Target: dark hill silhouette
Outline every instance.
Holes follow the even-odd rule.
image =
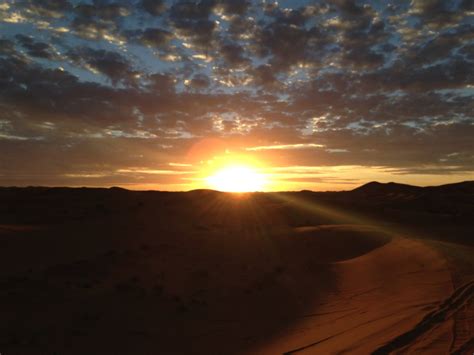
[[[386,183],[381,183],[376,181],[372,181],[350,191],[353,192],[363,193],[372,195],[381,194],[406,193],[433,193],[437,194],[448,193],[467,193],[471,194],[474,193],[474,181],[467,181],[456,183],[433,186],[422,187],[411,185],[392,182]]]
[[[397,183],[393,182],[385,183],[381,183],[376,181],[372,181],[357,188],[351,191],[356,192],[363,193],[371,195],[379,194],[400,193],[409,193],[418,192],[422,190],[422,188],[417,186],[410,185]]]
[[[424,188],[425,190],[430,191],[441,193],[449,193],[470,194],[474,194],[474,181],[465,181],[463,182],[455,183],[442,185],[438,186],[432,186]]]

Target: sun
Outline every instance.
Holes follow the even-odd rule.
[[[266,183],[266,179],[264,175],[260,173],[255,169],[248,166],[237,165],[235,166],[227,166],[217,171],[212,175],[207,177],[206,180],[207,184],[213,189],[226,192],[247,192],[262,191]]]

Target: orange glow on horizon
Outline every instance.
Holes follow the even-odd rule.
[[[267,183],[266,177],[255,169],[247,166],[232,165],[219,170],[214,174],[207,177],[206,180],[207,184],[213,189],[228,192],[247,192],[262,191]]]

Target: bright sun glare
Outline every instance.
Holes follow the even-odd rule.
[[[221,191],[230,192],[246,192],[261,191],[263,188],[266,182],[265,176],[257,172],[256,170],[246,166],[230,166],[221,169],[211,176],[207,177],[206,181],[211,188]]]

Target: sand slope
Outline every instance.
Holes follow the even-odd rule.
[[[293,206],[295,194],[290,199],[258,194],[239,199],[210,191],[198,191],[187,194],[139,193],[100,191],[54,191],[31,195],[32,201],[10,206],[0,225],[0,351],[9,354],[268,354],[295,353],[320,354],[343,353],[469,353],[473,347],[473,310],[474,250],[466,245],[413,238],[411,234],[369,225],[336,223],[329,220],[346,217],[316,201],[303,209]],[[71,195],[66,208],[59,202],[66,193]],[[303,193],[303,197],[313,199],[312,194]],[[468,241],[468,233],[460,239]]]
[[[336,294],[328,296],[328,300],[318,307],[317,314],[308,318],[289,331],[287,335],[276,341],[271,348],[262,349],[262,353],[273,353],[279,349],[287,349],[286,353],[336,353],[340,352],[361,353],[370,353],[404,333],[414,328],[425,315],[438,309],[440,303],[453,292],[451,277],[446,261],[435,251],[419,242],[403,238],[395,238],[392,242],[363,256],[347,261],[337,263],[335,270],[338,281]],[[430,353],[448,353],[451,341],[450,322],[449,318],[437,334],[430,334]],[[418,338],[408,344],[410,349],[422,346],[423,334]]]
[[[68,354],[81,353],[94,346],[92,353],[164,353],[169,354],[200,353],[246,353],[250,354],[305,353],[313,354],[386,352],[390,350],[429,350],[429,354],[449,352],[453,339],[453,318],[473,292],[471,283],[454,291],[448,263],[442,255],[422,242],[399,237],[391,237],[370,227],[349,225],[327,226],[298,228],[255,241],[255,234],[247,235],[248,251],[237,255],[225,254],[227,249],[218,235],[210,236],[208,231],[196,233],[187,247],[172,244],[148,245],[132,250],[105,253],[92,259],[50,266],[41,275],[12,279],[10,287],[3,285],[2,314],[10,323],[3,336],[4,347],[26,354],[53,348]],[[217,255],[212,253],[219,244],[222,251]]]

